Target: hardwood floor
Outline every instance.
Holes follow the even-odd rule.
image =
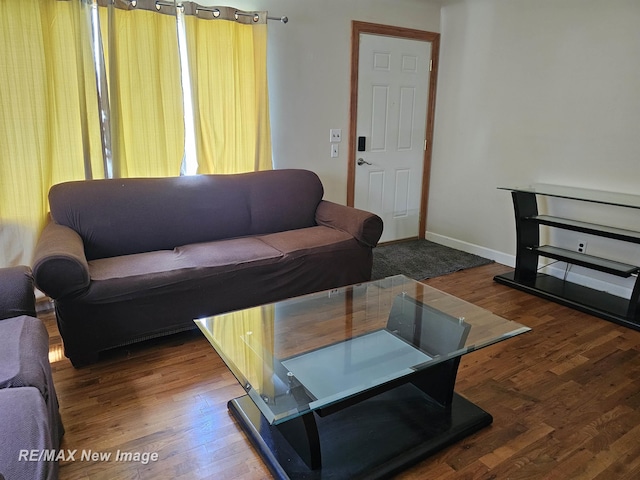
[[[425,283],[532,328],[531,332],[462,357],[455,390],[495,416],[493,424],[397,476],[401,479],[640,479],[640,333],[495,283],[492,276],[510,270],[506,266],[491,264],[429,280]],[[227,411],[226,402],[244,392],[198,330],[114,352],[94,366],[76,370],[61,353],[61,342],[52,312],[40,314],[50,331],[52,367],[66,433],[61,448],[77,450],[75,461],[61,461],[60,479],[271,479],[269,473]],[[158,460],[114,461],[117,452],[149,452],[158,454]],[[85,458],[87,453],[111,454],[110,461],[93,461]]]

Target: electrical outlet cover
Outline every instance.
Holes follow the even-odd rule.
[[[331,145],[331,158],[337,158],[339,155],[339,148],[338,144],[334,143],[332,144]]]
[[[586,253],[587,243],[585,240],[579,240],[577,244],[577,248],[576,249],[578,253]]]

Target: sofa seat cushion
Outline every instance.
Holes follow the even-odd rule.
[[[3,414],[0,424],[0,473],[8,480],[53,480],[58,478],[58,463],[54,461],[27,461],[19,456],[22,451],[35,451],[39,453],[58,448],[58,442],[53,438],[49,426],[49,419],[46,405],[37,388],[30,387],[12,388],[0,389],[0,410]]]
[[[47,373],[49,366],[48,353],[49,349],[48,334],[43,323],[35,317],[21,316],[0,321],[0,388],[24,387],[29,386],[37,388],[46,401],[49,395],[48,388]]]
[[[284,254],[280,265],[282,276],[280,291],[287,291],[285,285],[289,285],[288,290],[292,290],[290,286],[295,285],[295,294],[309,293],[361,282],[370,277],[372,257],[371,249],[359,243],[354,237],[347,233],[330,227],[320,226],[265,235],[258,237],[264,242],[279,250]]]
[[[172,291],[179,284],[205,278],[214,275],[222,275],[226,273],[276,262],[282,257],[283,253],[252,236],[234,239],[188,245],[173,249],[94,260],[89,262],[89,269],[92,281],[90,288],[82,300],[89,301],[108,301],[143,295],[146,290],[150,296],[164,290]]]
[[[298,257],[316,254],[320,252],[337,251],[347,249],[353,249],[354,239],[351,235],[343,231],[323,226],[316,226],[307,228],[276,233],[265,235],[258,237],[261,241],[288,256]]]

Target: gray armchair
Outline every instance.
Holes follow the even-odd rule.
[[[34,288],[31,270],[27,267],[0,268],[0,478],[13,479],[38,479],[55,480],[58,475],[58,464],[54,461],[26,461],[20,457],[21,451],[43,451],[58,449],[64,430],[60,419],[58,403],[48,357],[49,349],[48,333],[43,323],[36,318]]]

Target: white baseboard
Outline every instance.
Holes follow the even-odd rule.
[[[449,237],[428,232],[426,232],[426,239],[435,243],[493,260],[498,263],[512,267],[515,267],[515,256],[507,254]],[[573,266],[566,275],[566,279],[571,282],[601,291],[625,298],[629,298],[631,295],[632,288],[609,282],[603,279],[583,274],[584,269],[580,269]],[[566,264],[561,262],[546,266],[540,265],[541,269],[540,272],[559,278],[565,278]],[[597,275],[599,272],[591,272]]]
[[[426,239],[435,243],[476,255],[492,260],[498,263],[512,267],[515,267],[515,256],[507,254],[456,239],[428,232],[426,234]]]

